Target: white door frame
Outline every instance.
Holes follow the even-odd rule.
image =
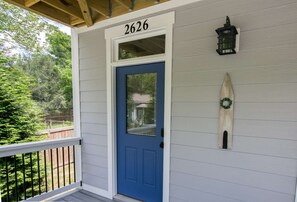
[[[139,20],[139,21],[143,22],[147,19],[148,29],[132,34],[125,34],[125,25],[132,25],[133,22],[137,22],[137,20],[132,20],[126,24],[113,27],[105,30],[106,47],[107,93],[107,127],[108,141],[107,145],[108,153],[108,194],[110,199],[117,194],[117,167],[116,144],[116,88],[115,72],[116,67],[131,65],[152,63],[155,62],[165,62],[165,73],[164,114],[164,143],[163,178],[163,202],[169,202],[169,188],[170,166],[170,142],[171,120],[171,97],[172,75],[172,54],[173,32],[173,26],[175,19],[175,12],[171,12],[164,14]],[[165,48],[165,54],[163,54],[138,58],[122,60],[118,60],[118,44],[121,42],[131,41],[143,38],[147,38],[153,36],[159,35],[164,33],[166,37]]]

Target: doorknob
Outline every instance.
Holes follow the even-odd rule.
[[[160,148],[162,148],[163,150],[164,146],[164,142],[161,142],[160,144]]]

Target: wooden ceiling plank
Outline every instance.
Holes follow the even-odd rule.
[[[47,8],[43,8],[43,5],[39,6],[39,4],[44,4],[42,3],[36,4],[31,7],[26,7],[24,3],[24,0],[4,0],[7,2],[22,8],[32,12],[50,19],[58,22],[65,25],[70,26],[70,19],[68,15],[64,13],[60,12],[55,13],[56,9],[52,8],[51,9]]]
[[[60,2],[61,1],[45,0],[40,0],[43,2],[55,8],[72,16],[82,19],[84,19],[82,14],[80,10],[77,8],[71,5],[67,6]]]
[[[91,26],[93,25],[93,21],[91,16],[90,9],[86,0],[78,0],[79,5],[85,21],[87,25],[87,26]]]
[[[39,2],[41,1],[39,0],[25,0],[25,5],[26,7],[30,7],[34,5]]]
[[[131,0],[115,0],[116,2],[120,4],[126,8],[130,10],[131,8],[132,3]]]
[[[88,0],[89,6],[95,11],[107,18],[109,17],[109,0],[99,0],[101,1],[93,0]]]
[[[69,26],[71,26],[70,23],[70,16],[67,14],[48,5],[42,2],[40,3],[35,5],[31,7],[32,11],[47,17],[48,18],[52,19],[56,21],[58,21]]]
[[[74,26],[81,24],[85,22],[83,19],[71,16],[70,19],[70,23],[73,27]]]

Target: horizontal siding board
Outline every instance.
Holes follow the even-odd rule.
[[[107,115],[102,113],[81,113],[81,122],[84,123],[92,123],[103,124],[107,124]]]
[[[106,146],[107,144],[107,136],[105,135],[100,135],[90,134],[84,133],[83,139],[81,140],[85,143],[83,144],[92,144],[100,146]]]
[[[250,137],[243,137],[235,136],[233,140],[234,142],[233,150],[236,151],[251,153],[256,154],[261,154],[271,156],[275,156],[287,158],[292,158],[296,159],[297,157],[297,141],[286,140],[276,139],[258,138]],[[235,130],[234,133],[236,132]]]
[[[90,91],[95,91],[106,90],[106,82],[105,78],[100,79],[90,80],[80,81],[80,88],[81,92]]]
[[[103,51],[102,53],[97,51],[97,49],[100,49],[100,45],[99,47],[98,44],[94,43],[96,44],[89,45],[91,46],[84,47],[79,49],[79,54],[81,59],[93,57],[103,56]]]
[[[243,85],[233,85],[235,97],[236,102],[257,102],[270,103],[274,102],[278,103],[287,102],[297,102],[296,90],[297,88],[297,83],[290,83],[284,84],[265,84]],[[177,87],[173,88],[173,102],[213,102],[218,101],[218,97],[220,89],[220,86],[192,86],[190,87]]]
[[[194,162],[185,160],[172,158],[171,161],[172,171],[176,171],[197,176],[205,177],[209,178],[242,185],[249,186],[257,188],[264,189],[281,193],[289,194],[294,195],[295,189],[296,178],[265,173],[261,173],[253,171],[215,165],[198,162]]]
[[[101,79],[106,80],[106,70],[105,68],[97,67],[96,68],[88,69],[84,69],[80,70],[80,81],[85,81],[97,79]]]
[[[83,163],[96,166],[102,168],[106,168],[107,170],[107,156],[103,157],[98,155],[82,153],[82,163],[85,164]]]
[[[107,103],[105,102],[97,102],[93,103],[81,103],[81,112],[88,112],[103,113],[107,113]]]
[[[228,72],[231,76],[233,85],[254,84],[262,84],[285,83],[297,83],[297,63],[293,63],[291,64],[285,64],[275,65],[260,67],[252,67],[244,69],[235,67],[234,69],[229,69]],[[206,70],[202,71],[195,70],[191,71],[182,71],[173,73],[173,87],[192,86],[219,85],[221,85],[225,74],[227,70],[219,70],[211,71]]]
[[[237,136],[242,136],[259,137],[266,138],[283,139],[292,140],[296,141],[296,137],[297,125],[295,122],[282,122],[270,121],[248,120],[234,120],[234,131]],[[197,118],[187,117],[172,117],[172,129],[178,131],[198,132],[203,133],[209,133],[216,134],[218,125],[218,119]]]
[[[288,11],[296,1],[294,0],[285,0],[281,1],[271,0],[263,0],[259,2],[258,0],[241,1],[227,0],[219,1],[214,3],[210,3],[204,6],[193,7],[186,10],[177,12],[176,22],[176,26],[184,26],[196,23],[203,22],[208,22],[217,19],[224,19],[220,17],[227,15],[234,17],[251,14],[263,13],[263,15],[269,15],[272,13],[287,13]],[[283,16],[280,20],[282,20],[287,17]],[[291,19],[293,16],[288,16],[287,18]],[[199,13],[199,18],[197,18],[197,13]],[[267,24],[267,20],[263,19]],[[277,18],[276,16],[272,19]],[[255,22],[254,20],[250,22]],[[231,18],[232,23],[232,17]]]
[[[293,177],[296,177],[297,164],[295,159],[291,159],[275,157],[258,155],[244,153],[233,151],[224,151],[220,150],[215,147],[215,149],[202,148],[198,147],[193,147],[194,143],[199,141],[201,139],[190,137],[179,137],[179,139],[190,139],[186,141],[180,141],[175,143],[176,139],[174,138],[174,144],[171,148],[172,150],[171,156],[177,158],[184,159],[192,161],[197,161],[201,162],[229,167],[251,170],[259,172],[268,173]],[[187,155],[190,153],[196,155]],[[237,162],[241,162],[240,164]]]
[[[107,100],[106,95],[106,91],[93,91],[89,92],[81,92],[80,94],[81,102],[102,102]]]
[[[224,197],[219,195],[215,195],[211,193],[205,192],[200,191],[196,189],[191,189],[186,187],[174,185],[172,185],[171,184],[170,189],[171,196],[178,198],[179,197],[185,200],[186,201],[192,202],[196,201],[207,202],[243,202],[243,200],[239,200],[233,199],[229,197]]]
[[[79,47],[82,48],[94,45],[97,45],[98,47],[102,47],[102,51],[101,49],[97,49],[103,53],[105,52],[105,40],[104,31],[101,29],[97,29],[99,30],[90,31],[92,32],[87,32],[79,34]]]
[[[246,32],[240,31],[240,51],[243,50],[245,51],[250,50],[268,48],[276,48],[291,45],[297,43],[296,38],[297,30],[295,29],[296,23],[294,24],[290,24],[276,27],[257,30],[245,31]],[[204,54],[212,54],[217,47],[217,40],[215,35],[210,37],[205,37],[200,39],[184,41],[179,41],[175,43],[175,54],[179,57],[187,57]]]
[[[183,117],[172,117],[172,129],[173,131],[177,130],[182,131],[196,132],[207,133],[217,133],[218,123],[218,119],[203,118]]]
[[[236,103],[235,99],[234,109],[235,107],[234,118],[237,119],[247,119],[262,120],[289,121],[293,121],[297,122],[297,103],[240,103]],[[215,103],[173,103],[172,116],[180,116],[199,117],[218,118],[219,102]]]
[[[236,152],[241,152],[268,156],[288,158],[292,159],[296,159],[297,157],[296,151],[297,147],[297,141],[277,139],[272,139],[252,137],[238,136],[236,135],[236,131],[234,131],[233,144],[234,145],[232,149],[232,151]],[[212,139],[212,143],[209,143],[205,141],[206,143],[205,145],[200,147],[211,148],[217,148],[215,147],[211,147],[213,146],[218,142],[215,138],[211,138],[211,134],[207,134],[210,136],[205,135],[207,140],[211,140]],[[191,145],[190,141],[185,140],[178,144],[181,144],[193,146],[197,146],[193,143],[193,141]],[[213,135],[217,134],[214,131]],[[204,132],[200,132],[198,133],[202,133]]]
[[[108,172],[107,168],[103,168],[96,166],[88,164],[84,164],[82,165],[83,173],[87,173],[92,175],[97,176],[104,179],[107,179],[108,173]]]
[[[99,55],[101,56],[96,56],[85,58],[80,58],[79,64],[81,65],[79,67],[81,71],[84,70],[92,69],[97,68],[105,68],[106,66],[106,56],[104,55]]]
[[[217,195],[221,195],[227,197],[231,196],[236,199],[241,200],[248,202],[262,202],[267,201],[271,202],[290,201],[294,201],[294,195],[285,194],[267,190],[254,188],[254,187],[240,185],[211,179],[197,176],[189,175],[183,173],[173,172],[171,175],[171,180],[172,184],[180,184],[180,183],[184,184],[191,189],[214,193],[212,194]],[[197,195],[197,199],[199,200],[199,195]]]
[[[175,197],[170,196],[169,201],[172,202],[187,202],[187,200],[181,199],[179,199]]]
[[[283,65],[292,63],[297,64],[297,59],[295,53],[297,45],[293,45],[275,48],[261,48],[253,50],[240,50],[236,55],[230,55],[226,57],[219,57],[215,50],[210,54],[193,56],[187,57],[180,57],[174,53],[175,56],[173,62],[173,71],[182,71],[205,70],[219,70],[238,69],[249,67],[259,67],[275,65]]]
[[[92,144],[83,144],[82,147],[82,153],[90,154],[95,155],[97,155],[103,157],[107,157],[107,147],[105,146],[100,146]]]
[[[296,122],[282,122],[270,121],[248,120],[235,120],[234,127],[234,131],[236,131],[237,135],[242,136],[260,137],[269,138],[283,139],[294,140],[296,141],[297,138],[296,133],[297,129],[297,125]]]
[[[102,189],[107,190],[108,188],[108,180],[104,178],[93,175],[86,173],[83,172],[82,175],[82,179],[84,184],[86,184]]]
[[[81,129],[82,133],[86,133],[102,135],[107,135],[107,125],[105,124],[95,124],[87,123],[83,123],[81,127]]]

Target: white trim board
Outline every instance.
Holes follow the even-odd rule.
[[[159,4],[157,6],[153,6],[139,10],[135,11],[122,15],[112,18],[101,21],[96,23],[93,26],[89,27],[85,26],[78,28],[74,28],[76,29],[78,34],[94,30],[105,27],[110,26],[117,23],[122,23],[129,20],[141,17],[159,12],[165,11],[171,9],[187,5],[193,3],[198,2],[204,0],[170,0],[170,1]]]
[[[101,189],[98,188],[91,185],[90,185],[83,183],[82,185],[82,189],[87,191],[91,192],[100,196],[102,196],[106,198],[113,199],[110,196],[109,192],[105,190]]]
[[[146,18],[150,24],[149,29],[141,32],[129,35],[125,35],[125,26],[121,25],[114,27],[105,30],[106,46],[106,57],[107,103],[107,121],[108,143],[108,198],[113,199],[111,198],[117,194],[117,173],[116,140],[116,95],[115,72],[116,67],[130,65],[152,63],[158,61],[165,61],[165,85],[164,104],[165,102],[164,111],[164,150],[163,173],[163,202],[169,202],[169,187],[170,165],[170,140],[171,118],[171,103],[172,69],[172,54],[173,32],[173,27],[175,16],[175,12],[170,12],[165,14],[156,16],[150,18]],[[126,41],[132,41],[141,38],[155,36],[161,33],[166,35],[166,39],[165,54],[133,59],[129,59],[118,61],[117,46],[119,42]],[[132,18],[130,22],[134,22]]]
[[[71,29],[71,44],[72,64],[72,75],[73,95],[73,111],[74,129],[74,133],[75,137],[77,137],[81,138],[81,130],[80,103],[80,99],[79,78],[79,62],[78,35],[75,29]],[[82,179],[82,168],[81,149],[81,145],[77,145],[75,148],[76,156],[75,154],[76,168],[76,175],[77,181],[81,181]]]

